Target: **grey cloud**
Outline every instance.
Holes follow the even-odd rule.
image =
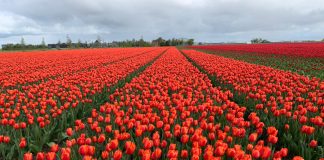
[[[321,3],[321,0],[289,0],[285,1],[277,0],[192,0],[107,0],[60,0],[56,1],[46,0],[0,0],[0,13],[3,12],[18,16],[20,20],[13,17],[10,21],[16,24],[12,26],[6,25],[0,22],[0,37],[20,36],[27,35],[39,34],[43,35],[49,39],[64,39],[64,35],[69,34],[73,37],[83,39],[87,39],[101,34],[105,40],[117,40],[143,37],[147,39],[151,39],[160,36],[167,38],[178,37],[192,37],[200,41],[241,41],[248,40],[253,36],[264,36],[272,40],[284,40],[309,38],[316,39],[324,36],[324,32],[319,28],[324,28],[324,7]]]

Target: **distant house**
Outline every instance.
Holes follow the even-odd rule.
[[[5,49],[11,48],[15,45],[14,44],[9,43],[7,44],[2,44],[2,47],[0,48]]]
[[[65,43],[62,43],[58,44],[48,44],[48,48],[50,49],[59,48],[67,48],[67,44]]]
[[[48,44],[48,48],[50,49],[57,48],[57,44]]]
[[[152,40],[151,44],[152,42],[152,46],[159,46],[161,42],[160,41],[159,39],[155,40]]]
[[[58,48],[56,49],[63,48],[68,48],[68,45],[65,43],[61,43],[59,44],[48,44],[48,48],[51,49],[53,49]],[[72,43],[71,46],[73,48],[87,48],[90,46],[86,43]]]

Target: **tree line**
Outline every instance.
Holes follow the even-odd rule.
[[[44,38],[42,38],[42,40],[40,44],[32,45],[34,44],[26,44],[24,39],[22,36],[20,43],[14,44],[6,44],[2,45],[2,50],[27,50],[42,49],[46,49],[47,47],[46,43],[45,42]]]
[[[141,47],[162,46],[180,46],[193,45],[194,43],[194,39],[175,38],[169,39],[164,39],[160,37],[151,41],[146,41],[142,38],[129,40],[119,41],[106,42],[102,40],[100,36],[98,36],[96,40],[92,42],[86,42],[88,41],[83,42],[79,39],[76,43],[73,42],[69,35],[66,36],[66,41],[61,43],[60,39],[57,43],[51,44],[46,44],[44,38],[42,38],[41,44],[35,44],[37,45],[29,44],[27,45],[23,37],[21,38],[21,42],[16,44],[6,44],[2,45],[2,50],[23,50],[44,49],[52,49],[57,48],[55,49],[68,48],[98,48],[119,47]]]
[[[251,40],[252,45],[253,44],[264,43],[269,43],[271,42],[265,39],[259,38],[255,38]]]

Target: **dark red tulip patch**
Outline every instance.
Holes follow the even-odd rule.
[[[228,51],[232,51],[246,53],[255,53],[272,54],[285,55],[292,56],[313,57],[324,57],[324,43],[319,42],[317,43],[276,43],[254,44],[231,44],[203,46],[193,46],[190,48],[199,49],[209,50]]]

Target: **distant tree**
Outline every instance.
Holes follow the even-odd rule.
[[[83,47],[88,48],[88,42],[86,40],[84,45],[86,45]]]
[[[25,45],[25,41],[23,37],[21,37],[21,42],[20,43],[21,47],[24,47]]]
[[[259,43],[260,42],[260,38],[255,38],[251,40],[251,43],[255,44],[253,43]]]
[[[320,41],[324,42],[324,38]]]
[[[145,46],[145,42],[142,37],[138,42],[138,46],[141,47]]]
[[[155,43],[152,45],[163,46],[165,45],[165,40],[161,37],[157,38],[157,39],[152,41],[152,43]]]
[[[102,41],[100,36],[98,35],[96,40],[93,45],[95,45],[93,46],[97,48],[101,47],[101,45]]]
[[[169,39],[170,40],[166,40],[164,46],[170,46],[171,44],[171,40]]]
[[[41,48],[46,48],[46,45],[44,37],[42,37],[41,46]]]
[[[187,44],[191,46],[192,45],[194,44],[194,39],[189,39],[187,42]]]
[[[61,41],[59,40],[57,43],[56,48],[59,49],[61,45]]]
[[[72,48],[72,41],[68,34],[67,33],[66,40],[66,44],[68,48]]]
[[[184,40],[182,39],[177,39],[178,43],[178,45],[182,45],[180,46],[185,45],[184,42]]]
[[[251,43],[255,44],[262,43],[269,43],[271,42],[265,39],[259,38],[255,38],[251,40]]]
[[[35,44],[37,45],[30,44],[26,44],[24,39],[22,36],[20,43],[12,44],[6,44],[2,45],[2,50],[24,50],[29,49],[27,50],[34,49],[43,49],[45,45],[44,39],[42,40],[42,44]]]
[[[194,43],[194,39],[190,39],[186,40],[182,39],[171,38],[173,39],[164,40],[163,38],[159,37],[159,38],[152,41],[151,44],[154,46],[176,46],[189,45],[193,45]]]
[[[80,48],[82,44],[81,45],[81,40],[79,38],[78,41],[76,45],[77,48]]]

